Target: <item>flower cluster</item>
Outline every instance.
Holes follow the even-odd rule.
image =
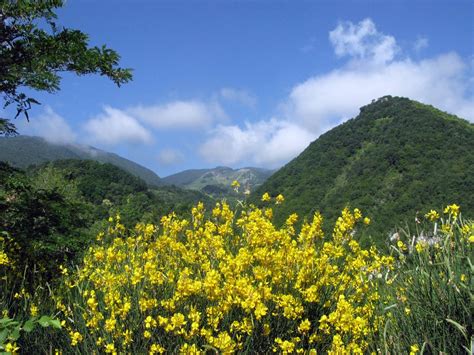
[[[322,229],[322,216],[317,212],[310,223],[304,223],[299,234],[295,232],[296,215],[291,215],[282,228],[276,228],[272,222],[271,208],[260,209],[252,207],[237,214],[225,203],[218,203],[208,216],[202,203],[195,207],[189,220],[178,218],[173,214],[163,217],[160,226],[139,224],[133,231],[126,230],[117,218],[111,220],[107,231],[99,235],[97,245],[91,247],[85,255],[83,267],[70,275],[66,285],[77,297],[58,302],[71,335],[71,343],[85,351],[98,348],[107,353],[132,352],[145,349],[151,353],[174,352],[200,353],[210,349],[226,352],[253,350],[287,352],[307,350],[328,351],[335,353],[366,351],[369,337],[380,328],[381,320],[375,311],[379,296],[374,276],[383,273],[392,267],[393,258],[379,255],[375,248],[364,250],[353,237],[354,227],[364,220],[360,211],[345,209],[336,223],[332,237],[325,236]],[[283,196],[277,196],[275,203],[283,203]],[[262,200],[271,200],[266,193]]]

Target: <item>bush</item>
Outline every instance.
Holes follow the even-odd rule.
[[[126,230],[118,218],[111,220],[109,228],[98,236],[98,243],[87,252],[83,265],[65,284],[66,293],[59,301],[70,337],[71,351],[88,352],[95,351],[137,353],[147,351],[154,352],[203,351],[211,349],[223,352],[236,351],[268,352],[272,350],[287,352],[302,350],[345,352],[361,352],[366,350],[384,320],[375,313],[379,297],[379,280],[373,275],[383,275],[391,268],[392,258],[379,255],[375,249],[363,250],[352,236],[356,227],[363,220],[359,210],[344,210],[337,222],[332,237],[324,237],[321,227],[323,217],[315,213],[312,223],[304,225],[298,235],[295,230],[296,215],[290,215],[282,229],[276,229],[272,223],[272,210],[269,206],[263,209],[250,208],[237,217],[224,202],[215,207],[210,218],[205,220],[203,204],[193,208],[191,220],[179,219],[173,214],[162,218],[160,226],[139,224],[134,230]]]

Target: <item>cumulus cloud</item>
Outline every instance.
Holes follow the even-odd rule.
[[[105,106],[102,113],[86,122],[83,129],[90,135],[89,139],[93,142],[111,145],[124,142],[135,143],[150,143],[152,140],[152,136],[135,118],[123,111],[109,106]]]
[[[207,126],[216,121],[226,119],[226,115],[219,103],[215,102],[206,103],[196,100],[188,101],[175,101],[160,105],[154,105],[146,106],[140,105],[128,109],[127,113],[137,118],[141,121],[150,125],[157,129],[174,128],[193,128]]]
[[[357,114],[358,108],[368,103],[373,99],[386,95],[403,96],[429,104],[471,120],[474,120],[474,103],[473,98],[467,95],[468,84],[464,74],[466,66],[463,60],[455,53],[449,53],[435,58],[414,62],[410,60],[396,61],[378,68],[350,67],[332,71],[323,75],[314,77],[294,87],[290,94],[289,103],[291,107],[290,112],[306,127],[315,132],[321,132],[340,122]]]
[[[76,140],[77,136],[67,123],[63,117],[58,114],[50,107],[46,105],[44,112],[38,116],[31,118],[29,122],[23,120],[18,126],[20,133],[29,135],[40,136],[52,143],[60,144],[67,143],[72,143]]]
[[[232,101],[236,102],[248,107],[253,108],[256,106],[257,101],[256,97],[244,90],[240,90],[231,88],[222,88],[219,93],[220,97],[225,100]]]
[[[225,164],[234,164],[245,161],[270,167],[278,166],[294,157],[304,149],[315,137],[309,132],[303,128],[288,121],[273,119],[267,121],[263,120],[255,123],[246,123],[243,128],[236,125],[219,125],[212,131],[209,138],[200,148],[200,155],[209,162]]]
[[[345,22],[341,23],[333,30],[329,34],[329,38],[334,48],[336,55],[341,57],[348,56],[359,60],[370,61],[376,64],[382,64],[392,60],[395,56],[399,49],[397,45],[394,37],[382,33],[377,30],[375,24],[371,19],[368,18],[361,21],[357,24],[350,22]]]
[[[357,115],[359,107],[368,104],[372,100],[386,95],[403,96],[429,104],[474,121],[474,100],[470,91],[469,75],[467,73],[468,66],[465,60],[455,53],[447,53],[431,58],[415,61],[409,58],[399,59],[394,56],[398,47],[394,38],[378,32],[371,19],[366,19],[355,25],[349,22],[337,26],[328,36],[337,55],[349,55],[349,61],[341,67],[323,74],[312,77],[301,83],[294,86],[287,101],[288,116],[296,119],[299,124],[315,133],[319,134],[349,118]]]
[[[179,151],[175,149],[169,148],[165,148],[160,151],[158,155],[158,160],[160,164],[167,166],[173,165],[179,163],[181,163],[184,159],[184,155]]]

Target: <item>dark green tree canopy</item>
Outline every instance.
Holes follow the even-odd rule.
[[[24,93],[26,88],[53,93],[59,90],[61,78],[59,74],[63,72],[72,72],[78,75],[95,74],[106,76],[119,86],[132,78],[131,69],[123,69],[118,66],[120,57],[117,52],[105,46],[100,47],[89,47],[87,35],[79,30],[65,28],[58,26],[55,10],[63,6],[63,0],[0,0],[0,93],[3,97],[5,107],[15,103],[17,112],[15,118],[23,113],[28,120],[28,112],[32,104],[39,104],[38,101]],[[7,118],[0,118],[0,135],[10,135],[16,133],[14,125]]]

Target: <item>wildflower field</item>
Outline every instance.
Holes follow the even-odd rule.
[[[2,313],[0,324],[0,351],[8,353],[144,354],[177,353],[328,353],[335,354],[358,353],[468,353],[472,352],[473,316],[473,263],[474,222],[462,220],[459,206],[452,204],[443,211],[428,211],[414,232],[400,231],[392,235],[388,250],[364,249],[358,243],[358,232],[372,221],[359,210],[344,209],[329,236],[322,231],[323,216],[317,213],[299,228],[294,227],[299,217],[293,213],[280,228],[272,222],[274,204],[284,203],[284,197],[264,194],[262,208],[242,204],[233,210],[224,202],[217,203],[212,211],[206,211],[202,203],[193,208],[191,218],[183,219],[172,213],[163,217],[157,224],[140,223],[130,230],[122,224],[119,215],[110,217],[108,225],[84,253],[82,262],[69,265],[56,265],[57,277],[48,282],[42,278],[41,270],[22,269],[15,250],[14,236],[3,234],[0,240],[0,306]]]

